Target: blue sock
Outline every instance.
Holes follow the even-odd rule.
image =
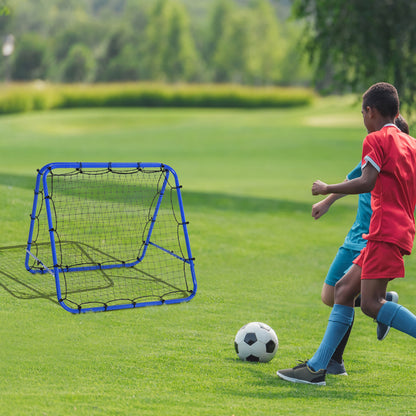
[[[416,316],[404,307],[400,305],[393,302],[386,302],[381,308],[377,316],[377,321],[384,324],[396,329],[409,335],[416,338]]]
[[[308,367],[315,371],[322,369],[326,369],[331,358],[339,343],[340,343],[352,322],[354,315],[354,308],[347,306],[335,304],[332,310],[328,321],[328,325],[322,341],[318,349],[312,358],[308,362]]]

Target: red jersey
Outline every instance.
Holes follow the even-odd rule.
[[[363,236],[366,240],[381,241],[395,244],[409,254],[412,250],[415,233],[415,226],[414,213],[416,201],[416,140],[410,136],[402,132],[393,124],[388,124],[378,131],[368,134],[363,143],[362,164],[362,169],[369,163],[378,170],[379,174],[374,188],[371,193],[371,203],[373,212],[370,222],[369,233]]]

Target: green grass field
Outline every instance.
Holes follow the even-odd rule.
[[[327,376],[327,387],[296,385],[278,379],[276,372],[312,355],[321,340],[330,310],[319,301],[322,282],[333,256],[355,218],[356,197],[343,198],[322,220],[314,221],[310,216],[311,205],[318,200],[310,191],[313,180],[341,181],[359,160],[364,133],[359,106],[346,99],[331,98],[317,101],[313,107],[287,110],[88,109],[31,113],[1,117],[0,158],[0,247],[26,243],[36,170],[51,161],[164,162],[175,169],[183,186],[182,190],[198,284],[197,296],[187,304],[102,313],[72,315],[41,295],[28,297],[24,287],[14,287],[11,280],[0,273],[0,415],[251,415],[415,415],[413,339],[394,330],[383,343],[376,340],[376,324],[357,310],[355,324],[345,356],[349,377]],[[275,328],[280,344],[276,357],[268,364],[252,364],[239,361],[233,347],[234,336],[241,326],[249,321],[262,321]],[[412,255],[406,259],[407,278],[392,283],[390,287],[400,293],[400,303],[416,312],[416,260]]]

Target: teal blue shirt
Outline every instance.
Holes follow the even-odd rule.
[[[359,194],[357,213],[355,221],[344,241],[343,246],[346,248],[359,251],[367,245],[367,241],[362,238],[362,234],[367,234],[369,230],[370,219],[372,214],[371,203],[371,193],[367,193],[363,194]],[[350,180],[361,176],[361,161],[346,177]]]

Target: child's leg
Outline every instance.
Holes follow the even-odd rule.
[[[336,361],[336,362],[341,364],[343,361],[343,356],[352,328],[354,321],[354,316],[352,320],[352,321],[347,330],[344,336],[335,350],[331,358]]]
[[[364,313],[372,317],[381,323],[394,328],[416,338],[416,316],[404,307],[402,305],[392,302],[379,301],[384,298],[382,297],[388,282],[388,279],[371,279],[367,280],[362,280],[362,309]]]
[[[382,307],[381,307],[377,316],[377,321],[394,328],[409,335],[416,338],[416,316],[404,307],[400,305],[393,302],[385,302]]]
[[[354,315],[354,300],[356,296],[360,291],[361,278],[361,268],[355,265],[353,265],[343,278],[337,283],[335,291],[335,304],[329,318],[328,325],[323,339],[318,349],[312,358],[308,361],[308,365],[312,370],[316,371],[327,368],[328,363],[336,349],[352,324]]]
[[[321,293],[321,298],[324,304],[331,307],[334,305],[334,300],[335,286],[339,280],[343,277],[350,268],[353,263],[353,260],[359,255],[360,251],[356,250],[347,249],[341,245],[329,269],[324,282]]]
[[[323,303],[331,307],[334,305],[335,287],[336,283],[343,277],[352,264],[354,259],[359,255],[360,251],[356,250],[348,249],[341,245],[329,269],[322,289],[321,296]],[[343,356],[351,331],[353,323],[352,322],[343,338],[334,352],[331,358],[332,361],[343,366]],[[335,374],[345,374],[345,368],[341,368],[334,364],[330,371],[335,371]]]
[[[307,362],[308,366],[314,371],[318,371],[321,369],[326,369],[333,354],[338,345],[345,335],[353,320],[354,312],[354,308],[349,306],[335,304],[330,315],[326,331],[322,341],[318,349],[312,358]]]

